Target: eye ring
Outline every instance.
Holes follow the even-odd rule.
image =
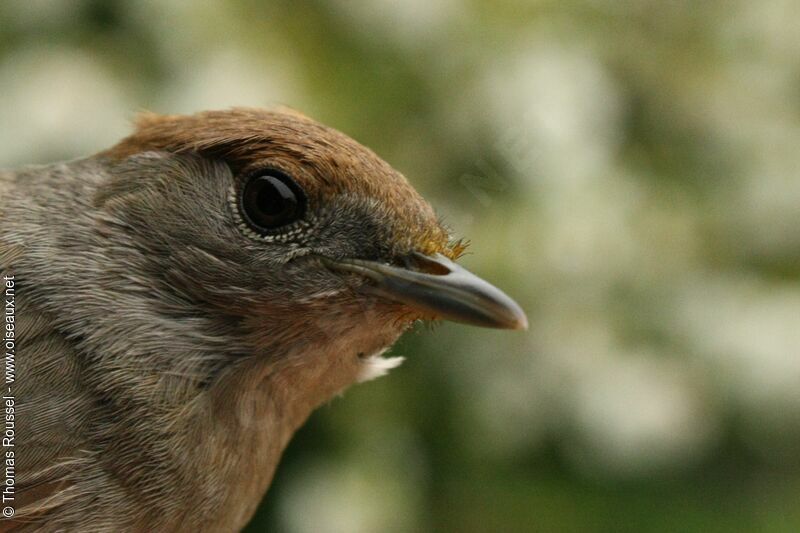
[[[246,223],[255,231],[261,234],[267,234],[274,233],[302,218],[305,213],[307,201],[304,191],[288,174],[274,169],[264,169],[250,175],[245,179],[239,195],[239,210]]]

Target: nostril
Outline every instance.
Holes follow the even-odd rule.
[[[408,268],[424,273],[443,276],[451,273],[452,271],[448,266],[448,265],[433,258],[420,253],[414,253],[407,258]]]

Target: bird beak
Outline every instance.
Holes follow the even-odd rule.
[[[517,303],[499,289],[440,254],[429,256],[414,252],[407,258],[407,268],[371,261],[355,259],[334,260],[324,258],[325,265],[333,270],[359,274],[371,281],[371,287],[380,296],[403,303],[415,309],[432,315],[438,318],[485,327],[509,329],[528,329],[527,316]]]

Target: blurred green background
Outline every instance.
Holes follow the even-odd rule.
[[[201,1],[3,0],[0,4],[0,167],[78,157],[106,147],[125,134],[136,111],[185,112],[236,105],[295,107],[370,146],[409,177],[457,233],[473,242],[464,264],[515,295],[530,314],[530,332],[506,333],[446,324],[408,334],[392,351],[409,359],[389,377],[355,387],[315,413],[293,441],[249,532],[551,532],[800,531],[800,3],[795,0],[735,1],[576,0],[564,1],[467,0]]]

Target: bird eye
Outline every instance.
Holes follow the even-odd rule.
[[[277,171],[270,170],[252,176],[247,179],[241,194],[240,209],[246,221],[258,232],[267,232],[289,224],[299,219],[303,215],[305,207],[305,196],[299,185],[289,176]]]

